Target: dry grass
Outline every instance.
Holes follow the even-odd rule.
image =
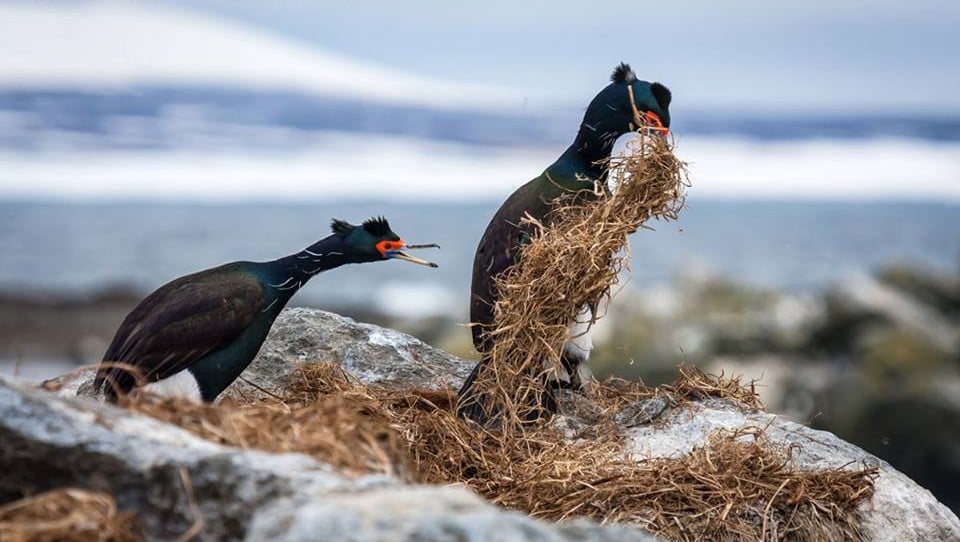
[[[132,515],[118,513],[114,499],[110,495],[71,488],[62,488],[22,499],[0,506],[0,540],[8,542],[123,542],[140,540],[141,536],[135,527]]]
[[[637,381],[630,381],[614,377],[610,378],[603,382],[595,382],[590,394],[598,407],[608,414],[620,412],[625,406],[660,395],[665,395],[673,406],[692,401],[712,398],[725,399],[747,410],[757,410],[763,407],[753,381],[744,384],[740,376],[713,375],[705,373],[699,368],[694,366],[678,366],[679,377],[673,384],[650,388]]]
[[[362,387],[351,385],[346,374],[338,365],[324,364],[313,367],[309,380],[314,387],[301,387],[299,395],[248,403],[229,401],[216,405],[171,400],[148,394],[135,394],[122,399],[123,406],[180,426],[203,438],[225,445],[276,452],[299,452],[313,456],[346,472],[363,473],[377,472],[410,479],[406,455],[396,451],[405,449],[404,443],[382,414],[378,400]]]
[[[283,399],[205,406],[146,397],[130,400],[127,406],[182,426],[203,437],[226,444],[275,451],[301,451],[356,473],[395,472],[414,482],[442,484],[463,483],[496,504],[548,520],[587,517],[601,521],[638,524],[670,540],[775,540],[858,539],[856,505],[871,495],[873,470],[840,469],[808,473],[791,467],[789,452],[768,441],[759,428],[715,436],[704,446],[681,458],[640,462],[625,456],[624,440],[612,418],[628,402],[664,395],[673,406],[704,397],[722,397],[749,407],[758,405],[756,394],[735,379],[714,377],[695,370],[684,370],[676,383],[656,389],[616,380],[601,384],[596,391],[601,413],[593,437],[571,442],[556,424],[525,425],[509,439],[501,430],[482,429],[455,416],[453,391],[414,390],[366,386],[350,378],[337,365],[324,363],[301,367],[301,376]]]
[[[607,298],[627,263],[627,236],[651,218],[673,219],[682,205],[686,173],[668,144],[657,138],[640,138],[630,156],[620,159],[612,174],[613,193],[597,190],[596,198],[562,199],[551,214],[550,227],[538,227],[521,260],[499,284],[501,294],[495,310],[493,359],[477,380],[498,423],[485,427],[458,418],[454,392],[364,386],[332,364],[305,365],[283,397],[209,406],[139,396],[124,400],[127,407],[176,424],[204,438],[229,445],[273,451],[298,451],[353,473],[387,472],[418,483],[463,483],[496,504],[548,520],[587,517],[600,521],[638,524],[669,540],[859,540],[857,505],[872,495],[875,470],[863,468],[801,471],[792,464],[790,451],[767,440],[761,427],[713,435],[705,444],[682,457],[642,461],[629,457],[616,415],[639,401],[660,397],[675,408],[691,400],[718,397],[751,409],[761,406],[753,389],[737,379],[711,376],[694,369],[682,369],[676,384],[655,389],[614,379],[598,385],[592,393],[591,437],[570,439],[560,423],[533,422],[542,389],[544,359],[558,365],[560,348],[569,338],[567,324],[583,305]]]
[[[612,190],[605,190],[598,184],[591,198],[572,193],[555,201],[544,224],[527,216],[523,221],[533,229],[530,242],[522,247],[519,262],[497,279],[498,299],[494,307],[494,322],[488,334],[492,347],[477,376],[475,400],[479,401],[489,423],[504,426],[514,426],[539,417],[545,371],[559,371],[562,345],[569,340],[569,324],[584,305],[602,306],[629,263],[628,237],[652,218],[674,220],[683,204],[687,178],[684,164],[674,155],[670,144],[662,138],[640,134],[630,144],[630,153],[610,160],[607,184]]]

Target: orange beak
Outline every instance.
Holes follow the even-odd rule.
[[[630,104],[632,109],[635,122],[644,126],[655,133],[665,138],[669,133],[669,129],[664,126],[659,116],[652,112],[648,111],[641,115],[635,104],[633,89],[632,85],[628,85],[627,88]]]
[[[647,111],[644,115],[644,120],[647,128],[664,137],[666,137],[669,133],[669,129],[664,126],[659,116],[653,112]]]
[[[412,249],[425,248],[439,248],[439,245],[434,244],[418,245],[407,245],[403,240],[398,241],[382,241],[376,245],[378,251],[382,254],[385,259],[398,259],[417,264],[435,268],[439,266],[435,263],[431,262],[407,254],[401,251],[402,248]]]

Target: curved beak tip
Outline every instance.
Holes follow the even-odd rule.
[[[398,259],[425,266],[433,268],[439,267],[438,264],[412,256],[402,252],[397,251],[392,253],[392,258]]]

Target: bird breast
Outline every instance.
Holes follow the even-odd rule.
[[[581,309],[573,321],[570,325],[569,340],[564,348],[567,356],[576,360],[582,363],[587,361],[593,348],[592,329],[592,311],[590,307],[585,304]]]
[[[199,385],[196,379],[190,371],[185,369],[165,379],[145,385],[143,389],[149,392],[168,398],[184,399],[199,403],[203,401]]]

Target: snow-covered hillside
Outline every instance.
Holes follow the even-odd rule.
[[[116,3],[110,2],[44,3],[27,2],[19,4],[0,3],[0,87],[106,89],[134,86],[232,86],[262,90],[305,92],[364,100],[437,107],[500,107],[521,102],[504,89],[462,84],[422,77],[362,62],[299,43],[279,35],[161,3]]]

